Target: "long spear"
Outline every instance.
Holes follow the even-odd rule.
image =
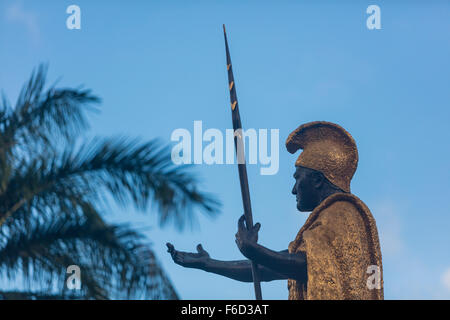
[[[253,226],[253,222],[251,205],[247,174],[243,144],[242,127],[240,116],[233,73],[227,38],[225,25],[223,25],[225,43],[229,86],[232,115],[232,119],[234,135],[234,142],[237,155],[240,184],[247,229],[251,229]],[[252,274],[256,300],[262,300],[260,280],[257,263],[251,261]]]

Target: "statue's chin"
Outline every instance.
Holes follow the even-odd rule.
[[[309,208],[305,208],[304,205],[303,207],[301,203],[297,203],[297,207],[298,211],[303,212],[309,212],[313,210]]]

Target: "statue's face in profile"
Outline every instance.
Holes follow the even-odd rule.
[[[317,206],[319,202],[318,185],[317,176],[315,170],[299,166],[297,166],[294,175],[296,181],[292,191],[293,194],[296,195],[297,207],[298,211],[305,212],[312,211]]]

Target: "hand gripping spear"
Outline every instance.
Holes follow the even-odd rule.
[[[237,154],[239,177],[245,217],[247,229],[253,228],[253,222],[251,205],[247,174],[244,151],[243,143],[242,126],[240,116],[232,67],[228,44],[225,27],[223,24],[226,53],[228,77],[232,115],[232,121],[233,125],[235,149]],[[252,273],[256,300],[262,300],[260,280],[257,264],[251,261]]]

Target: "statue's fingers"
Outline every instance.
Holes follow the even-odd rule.
[[[256,223],[254,226],[254,230],[257,232],[259,232],[261,225],[260,223]]]
[[[184,259],[184,254],[182,252],[178,252],[178,250],[175,254],[175,256],[178,262],[182,262]]]
[[[238,239],[235,240],[235,241],[237,248],[238,246],[239,251],[243,250],[242,249],[242,242]]]
[[[200,243],[199,245],[198,243],[197,248],[197,252],[200,253],[204,253],[205,251]]]
[[[175,258],[174,258],[178,264],[179,264],[183,265],[186,261],[186,254],[183,252],[176,251]]]
[[[168,247],[168,252],[171,253],[175,250],[173,245],[170,243],[166,243],[167,249]]]
[[[244,220],[245,222],[245,215],[243,215],[239,218],[238,223],[238,229],[243,230],[241,229],[245,229]]]

